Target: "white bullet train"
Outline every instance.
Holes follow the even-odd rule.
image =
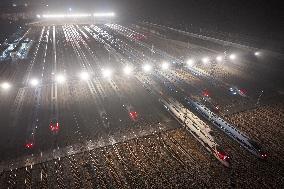
[[[211,111],[205,106],[198,102],[193,101],[187,98],[186,99],[187,101],[189,105],[190,105],[205,118],[216,126],[223,131],[229,136],[250,152],[258,157],[262,159],[266,159],[267,158],[267,154],[266,153],[262,151],[261,147],[254,141],[247,136],[232,125],[227,122],[223,119]]]
[[[230,158],[221,148],[214,140],[214,139],[210,133],[211,129],[205,123],[186,108],[180,103],[171,97],[164,94],[160,89],[159,85],[157,85],[148,77],[142,74],[137,74],[137,78],[142,84],[145,89],[150,93],[155,95],[159,97],[159,101],[170,114],[193,135],[201,144],[221,162],[224,166],[229,167],[230,165]]]
[[[189,132],[210,152],[221,162],[224,166],[229,167],[230,163],[230,159],[229,157],[214,140],[214,139],[210,133],[211,131],[210,127],[209,127],[201,120],[188,110],[181,104],[175,100],[171,98],[166,99],[164,98],[160,98],[159,100],[167,110],[170,113],[183,125],[184,125]]]

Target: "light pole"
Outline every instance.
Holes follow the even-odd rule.
[[[152,43],[151,52],[151,56],[153,56],[154,50],[154,45]]]
[[[261,90],[259,97],[258,97],[256,105],[259,105],[261,97],[263,93],[263,90]]]

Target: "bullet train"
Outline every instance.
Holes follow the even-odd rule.
[[[159,100],[163,105],[166,109],[169,112],[183,125],[184,125],[189,132],[210,152],[221,162],[224,166],[229,167],[230,163],[230,158],[221,148],[214,140],[214,139],[210,133],[211,129],[201,120],[192,113],[185,108],[178,102],[171,98],[168,98],[166,101],[164,98],[160,98]]]
[[[181,125],[185,126],[186,129],[211,153],[225,166],[228,167],[230,166],[230,158],[214,140],[213,136],[210,134],[211,130],[206,124],[187,109],[180,103],[171,97],[164,94],[159,86],[154,82],[146,76],[141,74],[137,74],[137,79],[142,83],[144,88],[150,93],[154,95],[159,96],[159,101],[163,106]]]
[[[199,113],[206,119],[212,123],[227,134],[229,136],[250,152],[258,157],[262,159],[266,159],[267,155],[256,142],[251,139],[232,125],[227,122],[211,111],[205,106],[198,102],[193,101],[187,98],[186,97],[187,102]]]
[[[240,144],[246,149],[253,154],[262,159],[266,159],[267,155],[256,142],[251,139],[243,133],[241,132],[232,125],[228,123],[213,112],[207,108],[207,107],[200,103],[192,100],[187,97],[185,97],[185,102],[188,104],[206,119],[212,123],[227,134],[229,136]],[[169,91],[178,91],[178,90],[175,85],[174,85],[169,82],[164,82],[165,85]]]

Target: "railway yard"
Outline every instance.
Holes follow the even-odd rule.
[[[0,61],[0,153],[0,188],[281,188],[284,184],[284,107],[283,64],[278,58],[252,48],[217,43],[201,37],[180,33],[148,23],[129,24],[123,23],[101,24],[44,24],[27,25],[14,43],[18,46],[23,40],[32,41],[27,57],[16,59],[5,57]]]

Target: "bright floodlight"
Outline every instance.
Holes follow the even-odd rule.
[[[41,17],[38,13],[37,16],[36,14],[37,18],[41,18]]]
[[[188,66],[192,66],[194,64],[194,60],[192,59],[188,59],[186,62]]]
[[[220,55],[216,57],[216,60],[219,62],[221,62],[223,59],[224,58]]]
[[[12,87],[11,86],[9,83],[5,82],[1,84],[1,88],[5,90],[7,90]]]
[[[112,70],[108,69],[103,69],[102,72],[103,77],[108,78],[109,76],[110,78],[112,74]]]
[[[42,15],[42,18],[48,18],[46,19],[51,18],[53,19],[58,18],[75,18],[90,17],[91,15],[92,14],[79,13],[77,14],[46,14]]]
[[[228,57],[232,60],[235,60],[236,59],[236,55],[234,54],[232,54]]]
[[[203,59],[202,57],[202,62],[205,64],[209,62],[209,58],[208,57],[204,57]]]
[[[85,81],[89,79],[89,77],[90,77],[88,72],[83,71],[83,72],[80,73],[80,77],[82,81],[83,79]]]
[[[142,65],[144,66],[142,67],[145,72],[150,72],[152,68],[153,67],[149,64],[144,64],[146,65]]]
[[[255,56],[259,56],[260,55],[260,51],[259,53],[258,51],[254,53]]]
[[[56,82],[59,83],[64,83],[66,80],[65,76],[61,74],[58,74],[55,79],[56,79]]]
[[[105,13],[94,13],[93,16],[96,17],[114,17],[115,16],[114,12],[107,12]]]
[[[129,75],[131,74],[133,69],[131,68],[133,67],[127,66],[123,69],[124,74]]]
[[[167,62],[163,62],[161,66],[163,70],[167,70],[169,68],[169,64]]]
[[[38,80],[34,78],[35,79],[31,79],[30,81],[30,85],[32,86],[36,86],[40,83],[39,82]]]

